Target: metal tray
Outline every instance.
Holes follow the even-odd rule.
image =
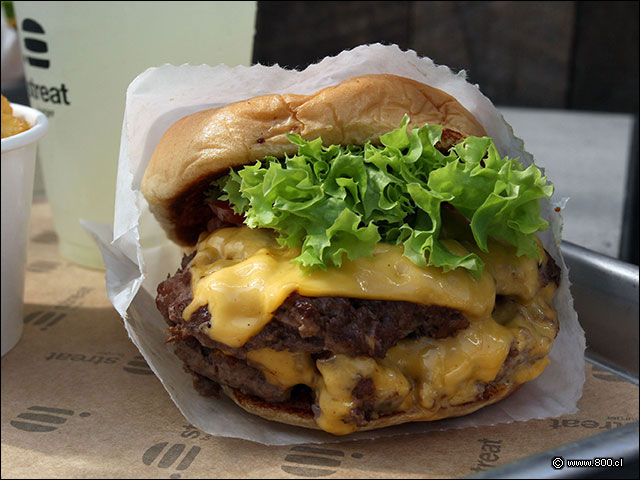
[[[639,318],[639,266],[622,262],[564,241],[561,246],[563,255],[568,267],[574,304],[581,324],[585,331],[587,345],[586,360],[617,375],[638,386]],[[638,478],[638,440],[639,430],[638,421],[577,441],[474,475],[468,478]],[[587,459],[605,457],[624,458],[624,468],[566,468],[555,471],[550,465],[550,460],[555,457]]]

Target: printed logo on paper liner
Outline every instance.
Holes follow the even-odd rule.
[[[469,470],[476,472],[482,472],[499,464],[500,454],[503,447],[503,440],[483,438],[477,440],[480,444],[476,464]]]
[[[124,361],[125,355],[121,353],[105,352],[88,353],[74,352],[50,352],[45,355],[44,360],[49,361],[54,361],[77,362],[98,365],[104,365],[115,364]],[[153,372],[141,355],[137,355],[131,360],[125,364],[122,368],[125,372],[136,375],[149,375],[154,376]],[[55,317],[52,322],[56,321]]]
[[[286,464],[281,465],[281,469],[285,472],[292,475],[309,478],[329,476],[336,473],[342,462],[345,456],[344,452],[340,450],[305,446],[295,446],[290,450],[297,453],[288,454],[285,459]],[[363,454],[359,453],[352,453],[351,457],[357,459],[363,458]]]
[[[205,433],[193,425],[192,424],[183,425],[184,430],[180,433],[181,438],[196,439],[200,438],[201,441],[207,441],[213,438],[212,435]]]
[[[104,364],[113,364],[119,362],[121,354],[115,354],[98,352],[97,354],[74,353],[66,352],[49,352],[44,359],[47,361],[59,361],[82,362],[95,365]]]
[[[56,269],[60,264],[60,262],[45,260],[35,260],[27,265],[26,270],[30,272],[37,273],[48,273]]]
[[[24,318],[24,325],[39,326],[41,331],[45,331],[49,328],[54,326],[68,315],[64,312],[61,312],[53,310],[48,311],[38,311],[27,314]]]
[[[201,450],[200,447],[192,446],[187,450],[187,445],[180,443],[176,443],[169,446],[169,442],[161,442],[153,445],[146,450],[142,457],[142,462],[149,467],[155,464],[157,468],[162,469],[174,468],[178,471],[183,471],[188,469]],[[172,473],[169,478],[181,478],[181,473]]]
[[[66,298],[53,308],[49,309],[44,308],[30,313],[24,316],[23,321],[25,325],[40,327],[40,331],[45,331],[57,324],[69,314],[77,309],[84,303],[82,299],[95,289],[88,287],[82,287]]]
[[[41,406],[32,406],[27,408],[27,411],[19,414],[16,420],[13,420],[9,423],[15,428],[23,431],[37,433],[45,433],[53,431],[57,429],[62,425],[66,423],[68,419],[74,416],[75,412],[72,410],[49,407]],[[89,417],[91,413],[83,412],[77,416],[84,418]]]
[[[579,419],[575,418],[569,419],[550,419],[550,425],[552,429],[582,428],[586,429],[609,430],[620,427],[627,423],[638,421],[638,417],[628,416],[609,416],[605,419],[601,419],[597,421],[593,419]]]
[[[146,362],[143,356],[139,355],[124,366],[123,369],[126,372],[138,375],[155,375],[151,369]]]

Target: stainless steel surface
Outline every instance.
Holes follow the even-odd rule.
[[[568,267],[574,304],[580,322],[586,334],[587,353],[597,361],[621,372],[628,377],[635,377],[637,383],[639,367],[639,298],[639,266],[626,263],[563,241],[561,248]]]
[[[639,163],[640,154],[639,124],[639,118],[637,113],[634,117],[634,124],[632,133],[631,148],[627,166],[627,182],[625,195],[623,220],[619,258],[624,261],[635,264],[639,264],[639,259],[638,244],[640,243],[639,232],[639,198],[640,192],[639,172],[640,168]]]
[[[633,467],[637,468],[638,456],[638,439],[639,429],[638,422],[634,422],[622,426],[530,457],[474,475],[468,478],[596,478],[634,478]],[[565,466],[561,469],[552,468],[552,460],[560,456],[566,464],[567,459],[588,459],[601,458],[623,459],[622,467],[602,468],[570,468]]]

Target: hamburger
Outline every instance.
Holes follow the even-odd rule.
[[[535,165],[524,168],[518,160],[502,156],[477,119],[448,93],[407,78],[384,74],[355,77],[309,95],[266,95],[189,115],[168,128],[153,153],[140,186],[151,211],[173,241],[187,249],[180,268],[158,286],[156,304],[169,325],[167,337],[202,395],[225,394],[246,411],[264,418],[341,435],[415,421],[429,421],[465,415],[505,398],[543,372],[560,325],[552,302],[560,281],[560,270],[535,234],[549,226],[540,216],[540,199],[551,197],[553,188]]]

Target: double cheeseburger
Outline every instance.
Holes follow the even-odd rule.
[[[428,421],[465,415],[503,399],[544,371],[559,326],[552,302],[561,273],[535,234],[548,226],[540,216],[540,199],[551,195],[552,189],[535,165],[525,168],[516,159],[502,157],[478,121],[457,100],[441,90],[395,75],[368,75],[352,78],[311,95],[267,95],[186,116],[168,129],[156,148],[142,181],[142,191],[153,213],[173,241],[189,249],[176,273],[158,286],[157,305],[169,324],[168,337],[202,395],[226,394],[244,410],[271,420],[342,434],[416,421]]]

